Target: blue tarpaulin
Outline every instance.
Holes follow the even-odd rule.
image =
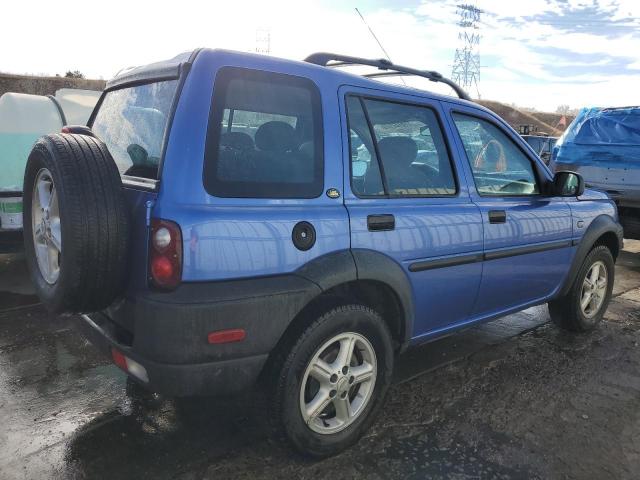
[[[611,109],[589,108],[582,109],[567,131],[564,141],[578,144],[589,145],[631,145],[640,146],[640,107],[630,107]]]
[[[558,141],[553,153],[553,158],[556,163],[598,166],[611,168],[640,167],[640,107],[628,107],[624,108],[583,108]]]

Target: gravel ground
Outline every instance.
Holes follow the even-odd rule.
[[[0,478],[242,478],[307,478],[312,479],[371,478],[589,478],[638,478],[640,463],[640,243],[631,243],[618,263],[615,297],[602,326],[588,335],[565,334],[547,322],[546,308],[540,307],[442,339],[412,350],[399,360],[396,381],[380,419],[358,445],[336,457],[318,462],[302,459],[268,434],[263,399],[255,393],[232,399],[173,400],[153,397],[128,387],[123,374],[94,351],[72,328],[72,319],[48,316],[29,294],[19,258],[0,258],[0,329]]]

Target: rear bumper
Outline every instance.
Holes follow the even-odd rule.
[[[147,291],[116,303],[105,311],[82,317],[80,326],[89,340],[110,356],[112,347],[143,366],[147,372],[149,390],[173,396],[213,395],[232,394],[246,389],[255,383],[269,355],[290,323],[300,311],[320,290],[316,284],[296,275],[287,275],[243,280],[203,283],[185,283],[173,292],[164,293]],[[246,337],[241,341],[211,345],[207,339],[210,333],[229,329],[243,329]]]
[[[154,361],[137,354],[131,347],[117,341],[111,322],[103,314],[95,314],[90,316],[86,315],[79,317],[78,326],[88,340],[96,347],[111,359],[113,348],[130,358],[134,360],[145,368],[148,378],[148,382],[144,382],[133,375],[129,375],[150,390],[156,392],[171,396],[220,395],[236,394],[251,387],[255,383],[269,355],[264,354],[243,358],[195,364],[167,364]]]

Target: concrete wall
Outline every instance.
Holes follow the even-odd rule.
[[[102,91],[105,87],[105,80],[78,79],[61,77],[43,77],[0,73],[0,96],[7,92],[13,92],[40,95],[53,95],[58,89],[65,88],[70,88]]]

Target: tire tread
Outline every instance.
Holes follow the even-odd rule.
[[[25,195],[31,195],[35,173],[44,166],[52,172],[58,195],[63,235],[60,276],[52,291],[45,292],[41,282],[36,281],[36,289],[46,306],[58,313],[85,313],[104,309],[122,292],[126,278],[127,254],[129,243],[129,214],[125,203],[120,173],[105,144],[94,137],[75,134],[54,134],[42,137],[36,144],[29,158],[25,178]],[[32,275],[39,275],[36,262],[29,262]],[[25,248],[29,251],[30,235],[25,235]],[[30,200],[29,211],[25,211],[25,221],[30,221]]]

